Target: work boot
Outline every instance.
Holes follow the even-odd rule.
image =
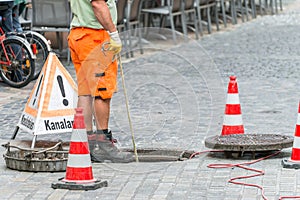
[[[87,131],[88,142],[89,148],[91,159],[91,160],[95,159],[93,157],[93,153],[92,153],[96,147],[96,134],[92,131]]]
[[[113,138],[112,133],[112,132],[107,129],[105,130],[98,130],[97,129],[96,134],[100,134],[98,135],[103,134],[104,134],[108,140],[109,140],[113,143],[117,143],[117,139]]]
[[[109,140],[113,143],[117,143],[117,139],[113,138],[112,133],[113,132],[109,131],[107,136]]]
[[[123,152],[118,149],[104,134],[97,134],[97,139],[95,147],[92,153],[91,152],[92,156],[91,157],[93,162],[103,162],[106,160],[108,160],[114,163],[128,163],[134,161],[133,154],[128,152]]]

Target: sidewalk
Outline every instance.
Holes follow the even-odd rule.
[[[207,150],[204,144],[205,138],[220,134],[223,121],[227,86],[230,74],[237,76],[244,125],[246,133],[273,133],[293,136],[296,122],[300,92],[299,86],[300,56],[300,4],[299,0],[284,1],[284,11],[272,16],[268,15],[239,24],[230,29],[205,36],[198,41],[192,40],[168,48],[164,41],[154,42],[145,46],[146,54],[140,57],[138,50],[134,59],[124,59],[125,77],[137,148],[162,148],[201,151]],[[125,200],[164,199],[177,200],[181,199],[220,200],[262,200],[261,191],[257,188],[227,183],[230,178],[248,175],[253,173],[240,168],[211,169],[206,166],[216,163],[240,163],[249,161],[248,157],[236,159],[226,159],[223,154],[203,153],[193,159],[179,162],[146,162],[123,164],[101,163],[93,163],[93,177],[108,181],[108,187],[92,191],[53,190],[50,184],[65,176],[65,172],[57,173],[37,173],[23,172],[7,169],[3,159],[0,162],[0,198],[12,200],[28,199],[65,199],[112,199]],[[300,175],[298,170],[281,168],[281,160],[290,156],[291,149],[285,149],[278,155],[249,166],[266,172],[263,176],[239,180],[242,182],[258,184],[264,187],[266,197],[270,200],[277,199],[281,196],[300,196]],[[0,142],[5,144],[10,138],[34,83],[20,89],[9,88],[0,83]],[[131,139],[120,76],[119,79],[119,90],[113,99],[110,126],[119,142],[120,148],[132,148]],[[70,134],[38,136],[39,139],[70,141]],[[20,131],[16,139],[21,140],[31,140],[33,135]],[[74,78],[73,66],[66,67]],[[0,152],[4,154],[4,148],[0,148]]]

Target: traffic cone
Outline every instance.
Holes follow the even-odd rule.
[[[291,157],[290,159],[284,159],[282,160],[282,164],[284,168],[290,168],[299,169],[300,167],[300,103],[299,101],[298,111],[298,115],[297,120],[294,137],[292,152]]]
[[[224,121],[223,122],[222,135],[239,134],[243,134],[244,132],[244,128],[242,119],[241,108],[239,100],[238,87],[235,76],[230,76],[230,79],[228,87],[228,93],[225,111]]]
[[[107,181],[102,181],[98,180],[93,177],[89,147],[88,142],[87,135],[85,127],[83,112],[83,108],[77,108],[76,113],[74,118],[73,129],[71,139],[69,152],[65,178],[60,178],[58,183],[52,183],[52,188],[57,189],[83,190],[93,190],[97,189],[101,187],[107,187]]]

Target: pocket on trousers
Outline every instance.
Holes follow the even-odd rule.
[[[78,41],[82,39],[89,34],[85,33],[79,33],[75,35],[74,34],[73,39],[76,41]]]

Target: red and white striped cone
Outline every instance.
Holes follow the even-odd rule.
[[[51,188],[58,189],[83,190],[92,190],[107,186],[107,181],[102,181],[102,182],[98,180],[93,177],[91,161],[87,135],[85,127],[83,112],[83,108],[77,108],[76,113],[74,118],[73,129],[71,139],[69,152],[65,178],[60,179],[58,183],[53,183]]]
[[[284,168],[290,168],[299,169],[300,167],[300,103],[299,101],[298,111],[298,115],[297,120],[294,137],[292,152],[291,157],[290,159],[284,159],[282,160],[282,164]]]
[[[235,76],[230,76],[230,80],[228,86],[228,93],[225,111],[224,121],[223,122],[222,135],[239,134],[243,134],[244,132],[244,128],[242,118],[241,108],[239,100],[238,87]]]

